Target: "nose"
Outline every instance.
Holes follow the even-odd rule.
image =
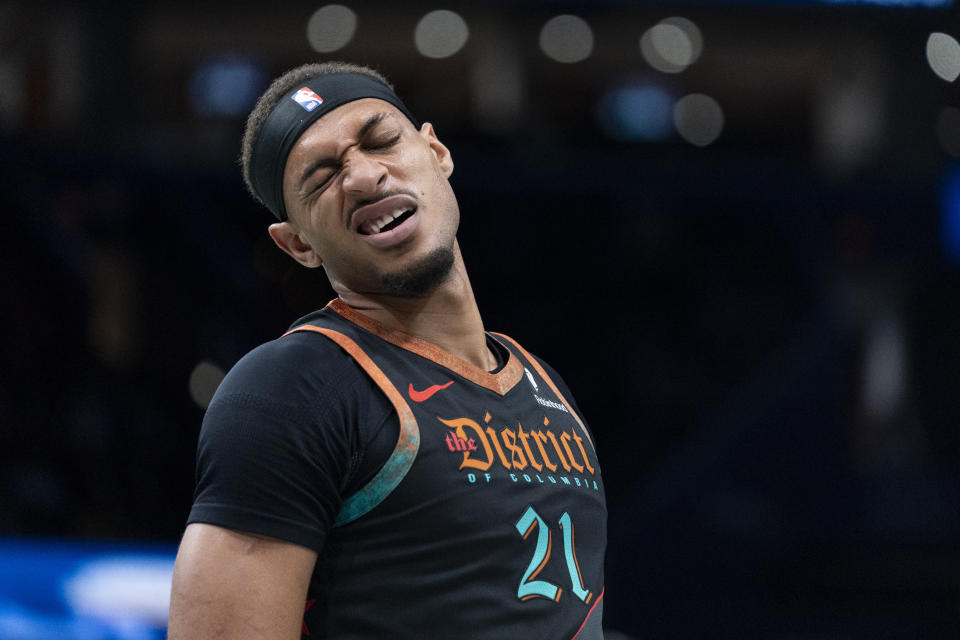
[[[358,149],[350,151],[344,160],[343,179],[343,187],[346,192],[361,196],[368,194],[374,194],[382,190],[387,178],[387,167],[376,158],[369,155]]]

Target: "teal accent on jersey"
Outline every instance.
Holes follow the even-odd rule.
[[[407,447],[398,447],[374,478],[358,492],[345,500],[334,523],[335,527],[344,525],[362,516],[380,504],[400,483],[413,463],[419,446],[419,432],[415,436],[407,437]]]
[[[311,331],[322,334],[333,340],[352,356],[364,370],[374,383],[378,385],[392,403],[400,421],[400,432],[396,446],[391,455],[378,472],[364,487],[344,501],[333,526],[341,526],[359,518],[380,504],[402,481],[412,466],[420,447],[420,436],[419,427],[413,413],[400,393],[393,387],[384,373],[367,355],[359,345],[341,332],[328,328],[311,325],[304,325],[287,332]]]
[[[532,531],[535,524],[537,531],[537,540],[534,554],[527,568],[524,573],[517,590],[517,597],[522,600],[537,596],[556,601],[560,597],[561,591],[557,586],[542,580],[530,579],[539,573],[549,559],[549,551],[552,546],[551,541],[552,533],[547,525],[532,507],[528,507],[516,524],[517,531],[526,539]]]
[[[370,375],[370,394],[385,394],[397,410],[401,429],[393,455],[368,484],[345,501],[318,559],[307,597],[314,602],[304,616],[310,640],[434,639],[441,640],[522,638],[532,640],[602,640],[600,620],[594,620],[603,589],[606,536],[606,510],[603,480],[592,437],[571,399],[560,396],[562,381],[550,380],[546,368],[511,340],[491,335],[509,356],[497,373],[487,372],[415,337],[387,330],[339,303],[309,318],[318,340],[333,339]],[[415,455],[403,429],[420,437]],[[391,470],[407,468],[401,478]]]
[[[591,594],[589,590],[584,587],[575,555],[574,542],[574,532],[571,518],[568,513],[564,513],[559,520],[563,535],[563,540],[564,554],[571,583],[571,590],[581,601],[588,602]]]

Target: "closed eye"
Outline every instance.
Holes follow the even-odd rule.
[[[398,133],[394,136],[384,141],[377,143],[373,143],[366,146],[370,150],[380,150],[388,148],[394,145],[400,140],[401,134]]]
[[[324,175],[318,172],[313,176],[319,178],[315,183],[306,189],[301,191],[302,195],[302,199],[307,200],[325,189],[331,181],[340,171],[340,167],[325,167],[327,173]]]
[[[387,149],[397,144],[401,137],[401,132],[382,142],[368,143],[364,144],[364,148],[369,151],[378,151]],[[322,168],[333,169],[323,179],[310,189],[309,196],[324,188],[340,171],[341,167],[339,165],[333,166],[333,162]]]

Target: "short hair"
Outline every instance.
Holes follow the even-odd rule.
[[[267,118],[285,94],[291,91],[298,85],[311,78],[321,75],[348,72],[366,75],[380,82],[392,90],[393,86],[382,73],[370,67],[339,61],[330,61],[319,63],[308,63],[287,71],[274,80],[258,100],[247,119],[243,135],[240,162],[244,181],[248,191],[258,203],[266,205],[254,189],[250,174],[251,158],[262,129]]]

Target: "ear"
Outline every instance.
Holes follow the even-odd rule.
[[[293,225],[288,221],[270,224],[267,231],[277,246],[299,263],[310,268],[315,268],[322,265],[322,260],[311,245],[304,241]]]
[[[440,166],[445,176],[449,178],[453,171],[454,166],[451,153],[445,145],[441,143],[435,133],[431,123],[425,122],[421,127],[419,133],[426,139]]]

